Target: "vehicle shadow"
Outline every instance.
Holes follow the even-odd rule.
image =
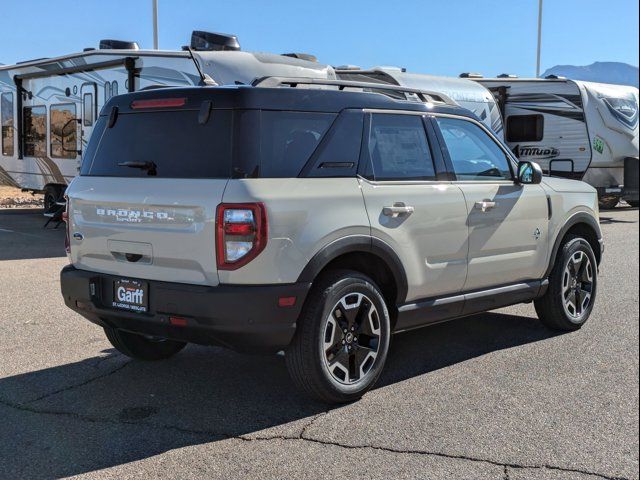
[[[327,411],[327,406],[307,399],[295,390],[287,374],[283,358],[241,355],[221,349],[191,346],[174,358],[161,363],[131,362],[109,349],[107,357],[94,357],[78,362],[0,379],[0,410],[3,420],[0,426],[0,477],[54,478],[85,473],[148,458],[173,449],[215,442],[238,436],[298,436],[314,415]],[[397,335],[393,339],[387,366],[378,388],[430,373],[487,353],[547,339],[553,334],[543,328],[536,319],[499,313],[488,313]],[[27,386],[47,385],[48,391],[62,390],[34,401]],[[111,362],[110,369],[93,380],[82,377],[79,373]]]
[[[30,259],[62,257],[66,256],[64,246],[65,227],[63,222],[56,229],[53,222],[46,230],[44,227],[46,220],[41,209],[22,208],[18,209],[0,209],[0,261],[7,260]]]
[[[636,221],[632,220],[623,220],[611,217],[603,216],[601,215],[599,218],[601,224],[618,224],[616,223],[628,224],[637,223]]]

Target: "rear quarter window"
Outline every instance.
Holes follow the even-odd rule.
[[[263,111],[261,115],[260,142],[260,177],[272,178],[289,177],[297,177],[317,147],[334,120],[337,114],[310,112],[276,111]]]
[[[153,112],[119,114],[113,127],[107,127],[107,118],[101,117],[90,141],[81,170],[81,175],[124,177],[138,177],[153,176],[163,178],[229,178],[231,169],[232,110],[214,110],[205,125],[198,121],[198,111],[190,110]],[[155,173],[145,169],[127,167],[122,164],[151,162],[155,163]]]

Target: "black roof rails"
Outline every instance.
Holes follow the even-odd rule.
[[[256,87],[272,88],[279,87],[286,85],[290,87],[295,87],[299,85],[313,85],[336,86],[341,91],[347,88],[360,88],[364,90],[383,91],[404,93],[407,99],[410,100],[409,94],[414,94],[424,102],[433,102],[444,103],[448,105],[459,106],[448,96],[439,92],[420,89],[410,88],[401,86],[375,83],[340,80],[308,78],[267,76],[255,80],[252,85]]]

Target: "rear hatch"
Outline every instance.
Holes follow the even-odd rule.
[[[232,110],[213,110],[210,102],[204,105],[191,105],[186,97],[136,101],[134,96],[126,96],[132,99],[129,108],[107,105],[102,113],[84,156],[81,175],[74,180],[67,191],[69,202],[70,256],[73,265],[78,269],[143,279],[216,286],[218,282],[215,246],[215,215],[231,172]]]

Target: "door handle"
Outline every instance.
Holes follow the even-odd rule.
[[[486,212],[496,207],[496,202],[487,200],[485,200],[481,201],[475,202],[475,208],[481,210],[482,212]]]
[[[385,206],[382,211],[383,215],[393,217],[391,218],[396,218],[400,216],[409,215],[415,211],[414,207],[405,205],[403,202],[397,202],[392,206]]]

